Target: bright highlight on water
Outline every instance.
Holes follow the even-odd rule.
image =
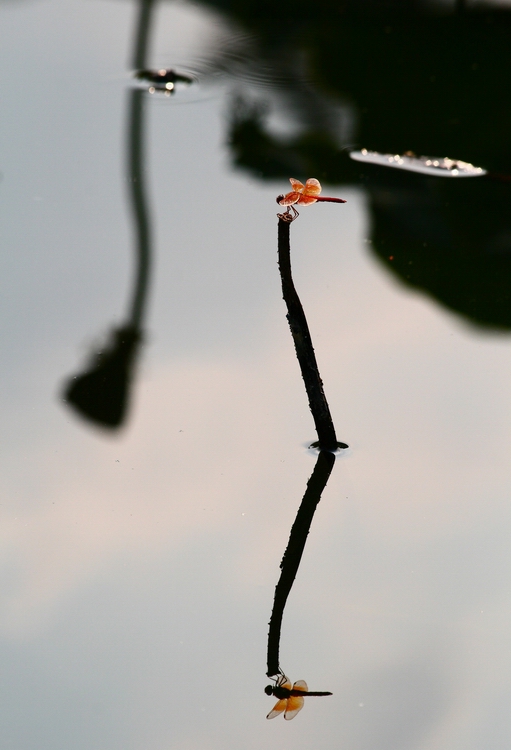
[[[352,151],[349,155],[353,160],[396,168],[403,170],[443,177],[470,177],[483,176],[487,174],[487,170],[460,160],[451,159],[447,157],[442,158],[422,156],[418,157],[410,151],[402,155],[382,154],[378,152],[363,149],[359,151]]]

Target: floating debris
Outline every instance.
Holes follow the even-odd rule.
[[[412,152],[406,152],[402,155],[382,154],[378,152],[363,149],[359,151],[352,151],[349,155],[353,160],[409,171],[443,177],[474,177],[487,175],[487,170],[463,161],[446,157],[442,158],[422,156],[417,156]]]
[[[152,84],[148,89],[151,94],[158,90],[168,95],[175,92],[177,85],[190,86],[195,80],[190,76],[178,73],[172,69],[149,70],[143,69],[135,72],[135,78],[146,83]]]

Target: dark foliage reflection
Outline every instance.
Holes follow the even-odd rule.
[[[511,10],[453,1],[450,6],[438,3],[376,0],[314,3],[298,0],[289,14],[273,3],[203,0],[204,4],[221,11],[253,35],[250,66],[274,70],[273,108],[289,119],[288,133],[275,133],[270,124],[270,99],[263,93],[254,97],[246,87],[232,100],[229,143],[234,164],[263,179],[313,175],[328,183],[362,185],[369,193],[372,224],[371,249],[402,282],[423,291],[476,325],[507,330],[511,329],[511,224],[509,183],[493,184],[488,180],[449,183],[418,174],[402,175],[378,166],[352,163],[346,152],[356,146],[388,153],[434,154],[471,162],[494,173],[511,174],[511,152],[507,143],[511,124],[511,98],[503,94],[511,87]],[[233,75],[240,79],[239,60]],[[227,57],[222,50],[222,68]]]

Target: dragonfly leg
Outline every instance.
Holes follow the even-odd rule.
[[[299,215],[299,212],[295,209],[294,205],[288,205],[285,213],[277,214],[278,218],[286,222],[290,223],[296,219]]]

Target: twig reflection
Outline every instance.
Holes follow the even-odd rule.
[[[284,609],[298,570],[315,511],[333,468],[336,458],[335,454],[329,451],[321,451],[318,456],[314,470],[307,484],[306,490],[290,533],[289,541],[280,565],[281,574],[275,590],[274,602],[269,626],[267,659],[267,676],[271,677],[282,673],[279,658],[281,628]]]
[[[130,205],[134,223],[136,263],[132,296],[126,322],[110,334],[111,340],[98,351],[93,352],[85,372],[69,379],[64,388],[64,399],[84,417],[104,427],[115,429],[123,425],[127,414],[132,379],[140,344],[143,338],[143,320],[146,307],[150,279],[152,238],[144,169],[145,117],[144,90],[134,88],[128,92],[127,145],[126,163]],[[154,0],[141,0],[134,41],[133,63],[136,68],[145,68],[148,51],[148,44],[153,10],[156,4]]]

